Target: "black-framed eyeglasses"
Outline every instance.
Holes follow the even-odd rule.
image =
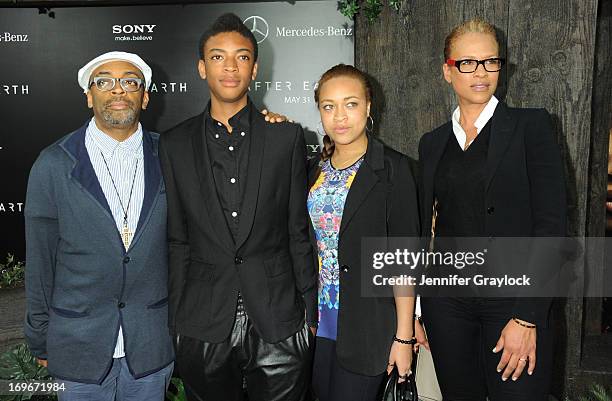
[[[446,64],[450,66],[455,66],[462,73],[471,73],[475,72],[481,63],[487,72],[497,72],[501,70],[506,60],[502,58],[491,58],[482,60],[470,59],[455,60],[451,59],[446,60]]]
[[[119,82],[120,86],[127,92],[135,92],[139,90],[143,84],[143,80],[139,78],[128,77],[126,78],[100,77],[95,77],[89,85],[90,89],[94,84],[99,91],[109,91],[114,89],[117,82]]]

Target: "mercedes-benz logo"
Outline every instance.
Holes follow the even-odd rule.
[[[244,20],[244,24],[249,28],[254,35],[256,39],[258,44],[264,41],[267,37],[269,33],[269,26],[266,20],[259,16],[254,15],[249,17]]]

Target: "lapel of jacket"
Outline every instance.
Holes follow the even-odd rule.
[[[378,141],[370,136],[368,136],[368,145],[364,159],[349,190],[342,215],[341,223],[339,233],[340,236],[346,229],[352,218],[369,193],[380,179],[376,172],[384,168],[384,148],[381,142]]]
[[[263,156],[265,146],[266,132],[265,120],[264,119],[254,105],[251,105],[250,117],[250,128],[251,134],[249,149],[248,159],[247,180],[242,202],[242,210],[240,218],[238,233],[236,240],[236,249],[239,249],[244,243],[250,234],[253,223],[257,205],[262,167],[264,157]]]
[[[319,164],[321,159],[321,155],[317,154],[311,158],[307,161],[307,172],[308,178],[307,176],[308,187],[309,189],[313,186],[315,182],[315,178],[319,177],[315,177],[315,173],[319,170]]]
[[[154,204],[158,197],[160,192],[162,183],[158,152],[158,147],[154,142],[151,133],[143,129],[143,148],[144,178],[145,181],[143,202],[137,226],[134,237],[130,245],[130,249],[134,246],[141,235],[144,227],[152,212]]]
[[[426,159],[421,161],[423,181],[423,203],[422,210],[423,216],[429,216],[428,220],[423,222],[422,232],[427,236],[430,236],[432,210],[434,199],[434,182],[436,170],[449,140],[452,134],[452,125],[450,122],[443,125],[432,132],[430,142],[428,148],[429,153],[425,155]]]
[[[512,118],[505,103],[500,102],[497,106],[491,121],[491,132],[487,157],[487,177],[486,181],[485,192],[488,190],[490,183],[515,131],[516,120]]]
[[[233,253],[233,239],[229,230],[218,196],[212,171],[211,162],[209,156],[206,138],[206,125],[205,123],[207,110],[205,111],[198,120],[196,127],[193,132],[192,140],[196,172],[198,176],[200,185],[200,190],[203,197],[203,206],[206,210],[208,214],[211,227],[215,230],[216,236],[224,247],[228,250]]]
[[[92,200],[102,209],[114,226],[114,219],[106,198],[100,185],[85,145],[86,130],[89,123],[89,120],[86,124],[76,131],[63,142],[60,146],[75,160],[75,164],[71,172],[70,177],[91,196]]]
[[[115,221],[92,164],[85,144],[86,131],[90,121],[76,131],[63,142],[60,146],[75,160],[75,164],[71,172],[70,177],[79,187],[83,189],[92,200],[96,206],[100,208],[103,213],[107,218],[106,222],[108,225],[110,236],[117,241],[123,251],[125,250],[119,231],[117,230]]]

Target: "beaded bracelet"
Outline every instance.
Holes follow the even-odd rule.
[[[409,340],[405,340],[397,338],[394,334],[393,339],[393,340],[402,344],[409,344],[411,345],[416,344],[416,340],[417,339],[413,338]]]
[[[513,317],[513,321],[523,327],[530,328],[536,328],[536,325],[534,325],[526,324],[518,320],[517,318]]]

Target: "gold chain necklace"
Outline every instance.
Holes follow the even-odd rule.
[[[360,154],[355,158],[351,158],[341,163],[334,163],[332,159],[330,161],[335,169],[339,170],[343,169],[352,165],[362,158],[365,154],[365,150],[364,152]]]

